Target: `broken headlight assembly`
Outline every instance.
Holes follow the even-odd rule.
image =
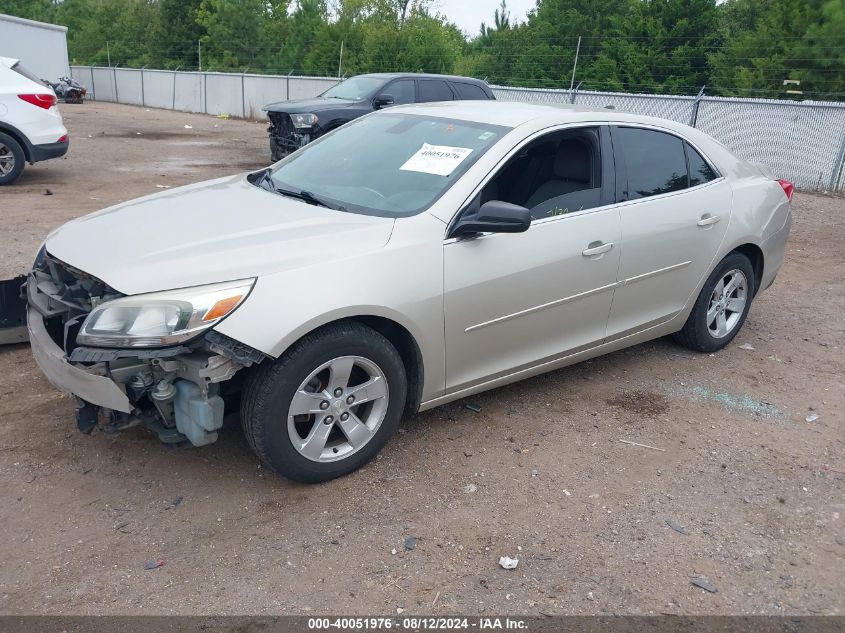
[[[241,305],[253,286],[256,279],[248,279],[181,289],[123,297],[102,303],[91,311],[85,320],[77,336],[77,343],[81,345],[118,348],[159,347],[182,343],[217,324]]]
[[[294,128],[301,129],[312,127],[318,123],[319,119],[317,115],[312,113],[303,113],[299,114],[292,114],[290,115]]]

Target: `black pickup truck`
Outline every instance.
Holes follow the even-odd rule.
[[[393,73],[380,73],[354,76],[334,86],[314,99],[285,101],[270,104],[264,107],[270,119],[269,134],[272,159],[276,161],[325,133],[367,113],[389,106],[415,103],[460,100],[495,100],[492,90],[484,81],[472,78],[431,74]]]

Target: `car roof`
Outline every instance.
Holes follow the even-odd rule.
[[[476,78],[460,76],[424,73],[368,73],[355,76],[360,77],[368,77],[388,79],[403,78],[420,78],[443,79],[453,81],[487,85],[484,81]]]
[[[694,129],[671,120],[626,113],[606,108],[593,108],[564,104],[542,104],[502,101],[456,101],[393,106],[388,111],[425,116],[447,117],[453,119],[504,126],[514,128],[527,123],[543,120],[551,125],[573,122],[603,121],[608,122],[648,124],[687,133]]]

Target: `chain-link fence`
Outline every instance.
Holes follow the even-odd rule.
[[[743,158],[768,165],[774,173],[790,180],[804,190],[845,191],[845,103],[655,95],[523,88],[493,86],[498,100],[556,104],[572,104],[596,108],[611,108],[621,111],[669,119],[701,128]],[[337,78],[173,71],[73,66],[72,76],[85,85],[94,99],[161,108],[258,119],[267,118],[262,107],[275,101],[312,98],[338,82]]]
[[[695,126],[714,137],[742,158],[768,165],[773,172],[794,182],[798,187],[814,190],[845,191],[845,171],[842,164],[845,159],[845,103],[733,98],[675,96],[495,87],[496,99],[554,104],[572,104],[598,108],[613,108],[620,111],[669,119]]]

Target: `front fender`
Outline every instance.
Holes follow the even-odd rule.
[[[248,300],[215,328],[221,333],[276,358],[306,334],[324,325],[346,318],[368,316],[388,319],[401,326],[411,334],[420,352],[425,370],[422,398],[426,400],[442,395],[445,385],[445,349],[444,345],[442,247],[443,223],[424,212],[417,216],[397,219],[391,238],[384,246],[345,258],[329,258],[306,266],[259,277]],[[343,249],[343,242],[326,243],[326,249]]]

